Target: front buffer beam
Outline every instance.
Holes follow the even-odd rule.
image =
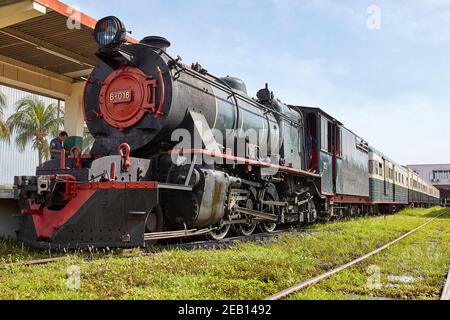
[[[146,224],[150,214],[158,205],[159,197],[158,184],[150,182],[128,183],[106,182],[108,183],[91,183],[76,185],[71,198],[65,207],[58,210],[52,210],[35,204],[30,200],[21,200],[22,213],[18,235],[18,239],[33,247],[41,249],[73,249],[96,248],[122,248],[145,247]]]

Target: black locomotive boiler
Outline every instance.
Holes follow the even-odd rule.
[[[315,222],[319,217],[327,218],[334,214],[335,187],[324,191],[323,171],[333,171],[320,157],[320,118],[312,125],[310,119],[311,109],[286,105],[277,100],[267,86],[258,92],[257,99],[249,98],[244,81],[231,77],[219,78],[210,74],[198,64],[188,66],[168,53],[169,41],[161,37],[147,37],[138,43],[128,42],[124,24],[116,17],[107,17],[97,23],[94,34],[99,46],[97,54],[100,60],[87,81],[84,96],[84,111],[85,121],[95,142],[89,155],[82,155],[79,148],[72,148],[69,157],[48,162],[38,169],[35,177],[16,177],[16,193],[22,209],[18,238],[32,246],[73,248],[96,247],[132,247],[149,245],[161,239],[207,235],[214,239],[222,239],[231,233],[248,236],[257,230],[272,232],[279,226]],[[368,210],[371,201],[368,193],[346,198],[349,205],[355,198],[357,205]],[[368,148],[364,164],[357,169],[361,180],[368,185]],[[337,147],[338,136],[334,135],[331,139]]]

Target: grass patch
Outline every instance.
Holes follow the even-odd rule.
[[[379,298],[386,299],[411,300],[435,300],[439,299],[443,288],[450,258],[450,217],[447,210],[445,216],[385,251],[364,262],[331,277],[313,288],[304,291],[290,298],[301,300],[316,297],[322,293],[324,299],[338,299],[343,296],[350,298],[355,297],[362,297],[368,299],[375,299]],[[417,212],[405,212],[401,216],[417,216]],[[425,213],[425,217],[430,215]]]
[[[163,251],[144,256],[141,250],[130,252],[117,251],[103,254],[97,253],[90,255],[73,253],[67,260],[48,265],[28,267],[17,265],[8,265],[0,269],[0,299],[184,299],[188,300],[211,299],[223,300],[236,299],[263,299],[281,290],[320,274],[369,252],[424,223],[431,216],[435,216],[440,212],[446,212],[445,216],[429,228],[421,238],[409,238],[429,249],[426,243],[439,243],[440,262],[430,267],[423,257],[415,257],[416,251],[411,249],[408,256],[403,256],[403,260],[412,260],[401,267],[393,257],[400,252],[394,252],[389,256],[378,257],[381,261],[370,261],[390,269],[384,276],[390,273],[400,275],[409,274],[428,280],[425,284],[414,289],[415,294],[400,295],[409,298],[436,298],[438,294],[437,284],[447,271],[450,252],[441,245],[450,232],[450,210],[444,211],[440,208],[409,210],[393,216],[370,217],[347,221],[313,226],[311,234],[295,233],[284,235],[266,244],[243,243],[230,249],[215,251],[194,251],[190,252],[177,250]],[[357,285],[366,284],[368,276],[363,265],[360,273],[351,272],[303,293],[296,299],[348,299],[350,294],[362,299],[368,299],[371,292],[356,289]],[[8,243],[0,245],[1,262],[19,262],[26,259],[49,255],[17,246],[10,248]],[[77,291],[66,289],[67,266],[78,265],[81,270],[81,289]],[[379,295],[401,296],[383,291]],[[418,269],[415,273],[409,272],[414,266]],[[394,270],[395,265],[402,269]],[[398,292],[396,286],[392,291]]]

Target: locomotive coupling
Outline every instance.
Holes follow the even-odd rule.
[[[15,194],[15,200],[27,199],[29,198],[33,199],[37,203],[41,203],[40,198],[44,201],[43,197],[44,197],[46,193],[51,192],[53,180],[51,176],[20,176],[15,178],[15,182],[14,186]]]
[[[32,200],[33,204],[44,205],[49,208],[59,208],[64,207],[69,199],[67,197],[68,188],[71,187],[66,183],[61,183],[59,179],[70,180],[70,176],[45,175],[36,177],[25,176],[15,177],[14,195],[16,200]]]
[[[27,176],[17,176],[15,177],[14,188],[14,196],[15,200],[25,199],[32,195],[37,195],[38,189],[37,185],[38,187],[37,177]]]

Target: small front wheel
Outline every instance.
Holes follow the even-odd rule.
[[[226,238],[231,228],[231,225],[229,224],[225,224],[221,223],[213,230],[208,234],[208,237],[212,240],[220,241]]]

